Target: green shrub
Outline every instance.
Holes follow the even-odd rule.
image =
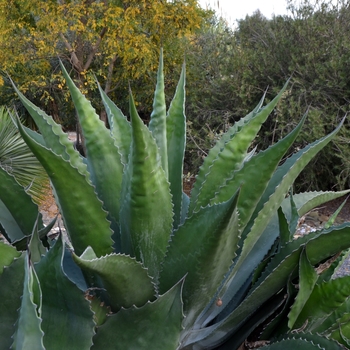
[[[348,2],[339,1],[336,5],[330,0],[303,0],[296,4],[290,1],[288,15],[265,18],[259,11],[239,21],[236,28],[232,30],[220,22],[196,37],[187,56],[191,78],[187,116],[191,124],[188,157],[198,162],[197,153],[207,152],[211,147],[209,141],[212,134],[220,134],[221,129],[225,131],[225,124],[232,124],[248,112],[258,102],[263,91],[268,87],[267,101],[271,100],[285,81],[292,76],[288,89],[268,121],[264,124],[256,142],[259,148],[264,149],[289,133],[298,123],[299,116],[309,109],[309,116],[302,131],[292,147],[292,152],[330,132],[349,111],[349,85],[348,81],[350,40],[348,35],[350,28],[350,13]],[[295,181],[296,191],[342,189],[349,188],[349,127],[344,127],[329,145],[323,149]]]

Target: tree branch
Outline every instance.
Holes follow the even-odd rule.
[[[105,91],[107,95],[111,90],[112,77],[115,61],[116,63],[117,56],[116,53],[111,59],[108,68],[107,78],[104,91]]]
[[[61,31],[59,34],[64,43],[65,46],[68,50],[70,54],[72,64],[80,73],[83,69],[82,65],[77,56],[74,49],[73,48],[69,42],[65,37]]]
[[[99,47],[104,36],[108,30],[108,29],[109,28],[105,27],[101,30],[100,35],[97,41],[93,47],[91,52],[90,53],[84,66],[84,70],[87,70],[91,64],[94,57]]]

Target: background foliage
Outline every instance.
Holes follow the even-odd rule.
[[[222,21],[216,21],[210,29],[201,33],[193,43],[189,59],[192,63],[188,73],[192,74],[189,101],[190,107],[187,113],[191,122],[190,128],[192,139],[188,141],[192,146],[188,152],[189,159],[197,159],[198,151],[204,153],[219,134],[257,103],[262,93],[269,86],[274,87],[267,91],[267,100],[275,95],[277,87],[282,86],[287,79],[291,77],[291,87],[286,93],[275,112],[265,126],[258,141],[258,148],[266,148],[270,142],[275,142],[292,129],[304,113],[309,110],[308,119],[294,149],[298,149],[313,139],[321,137],[331,130],[349,110],[350,86],[348,76],[350,61],[349,57],[350,39],[348,34],[350,29],[350,1],[340,1],[335,5],[330,1],[313,1],[305,0],[298,6],[289,1],[289,16],[275,16],[271,19],[266,19],[259,11],[241,20],[233,31]],[[299,178],[296,186],[303,189],[313,188],[328,189],[335,187],[339,189],[349,186],[349,129],[344,127],[337,139],[322,152]],[[201,90],[191,95],[196,86],[200,86]]]
[[[17,109],[24,114],[21,104],[16,101],[5,72],[9,74],[28,98],[51,115],[67,129],[75,128],[75,109],[69,100],[65,81],[58,68],[58,57],[62,60],[79,86],[92,102],[99,114],[102,109],[95,80],[95,76],[111,99],[120,102],[119,106],[127,113],[128,81],[132,87],[137,107],[143,120],[149,120],[159,49],[163,45],[165,56],[167,102],[174,91],[180,64],[186,55],[188,80],[187,115],[188,138],[185,171],[195,174],[203,158],[222,133],[257,104],[263,92],[267,90],[267,102],[276,94],[278,89],[290,78],[292,83],[253,146],[263,149],[289,133],[308,109],[309,115],[303,131],[290,153],[331,131],[348,112],[350,91],[348,76],[350,61],[350,0],[304,0],[297,3],[292,0],[288,2],[289,15],[266,18],[259,12],[240,20],[233,29],[222,19],[216,18],[212,12],[200,9],[196,0],[166,1],[162,0],[96,1],[91,0],[47,2],[42,0],[34,3],[27,0],[0,0],[0,68],[4,74],[0,79],[0,104],[9,105],[15,101]],[[341,189],[349,187],[350,170],[349,131],[345,126],[334,142],[324,149],[296,182],[297,190],[318,189]]]
[[[26,95],[39,106],[45,108],[54,118],[70,127],[74,124],[74,109],[69,100],[66,85],[58,67],[58,56],[72,72],[79,87],[95,102],[97,108],[101,107],[96,101],[97,89],[95,78],[96,76],[106,92],[113,98],[127,102],[127,82],[136,87],[138,99],[148,105],[152,97],[154,74],[156,72],[160,46],[163,46],[167,53],[166,65],[170,71],[182,64],[184,52],[182,40],[199,29],[208,13],[199,7],[196,0],[175,1],[153,0],[130,0],[126,1],[108,0],[50,1],[0,0],[0,59],[2,71],[8,73]],[[8,104],[14,96],[10,85],[4,82],[4,77],[1,81],[1,104]],[[143,105],[138,105],[139,111],[143,111]]]

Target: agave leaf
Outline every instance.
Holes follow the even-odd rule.
[[[324,226],[326,229],[332,226],[333,225],[335,220],[346,203],[349,197],[347,197],[337,209],[331,216]]]
[[[247,235],[243,245],[242,251],[222,291],[223,294],[229,287],[234,276],[244,270],[243,264],[248,260],[252,269],[254,269],[264,256],[276,238],[277,232],[271,234],[271,230],[264,231],[275,214],[282,202],[292,183],[312,158],[327,144],[334,138],[342,124],[340,124],[334,131],[325,137],[311,144],[295,154],[285,161],[285,163],[278,168],[271,179],[252,216],[244,231],[243,235]],[[235,277],[235,284],[231,286],[230,294],[234,294],[234,290],[240,287],[240,283]],[[261,241],[265,243],[267,250],[262,249]],[[271,245],[267,245],[267,238]],[[247,275],[247,271],[243,272]]]
[[[292,236],[294,235],[297,229],[299,221],[300,216],[299,218],[298,210],[297,208],[293,197],[294,197],[291,190],[290,191],[290,196],[289,194],[290,202],[290,215],[289,226],[289,230]]]
[[[335,336],[336,333],[340,331],[340,327],[344,327],[344,330],[349,334],[349,327],[346,325],[350,323],[350,302],[348,297],[343,303],[336,308],[328,315],[324,318],[322,323],[318,322],[310,327],[310,330],[314,333],[322,334],[328,336],[332,335],[332,339],[340,340],[340,337]]]
[[[334,331],[332,333],[330,336],[331,338],[348,347],[350,346],[350,340],[349,335],[350,337],[350,320],[349,320],[344,324],[343,324]]]
[[[143,306],[146,302],[154,299],[155,289],[151,278],[148,276],[147,271],[142,265],[133,258],[123,255],[111,254],[97,259],[89,260],[73,255],[74,261],[85,271],[96,274],[100,277],[107,292],[111,305],[112,311],[115,312],[119,311],[121,307],[128,308],[134,305],[138,307]]]
[[[246,279],[265,256],[277,237],[278,229],[278,220],[275,212],[279,203],[281,203],[291,184],[300,172],[319,150],[323,148],[335,135],[338,132],[341,124],[332,133],[308,146],[291,157],[281,166],[277,170],[270,181],[268,186],[249,222],[245,229],[245,234],[251,230],[249,234],[252,239],[255,231],[258,234],[256,243],[244,258],[244,250],[247,246],[248,239],[244,242],[243,251],[238,260],[228,275],[219,295],[225,305],[240,290]],[[218,310],[207,317],[207,321],[218,315]],[[263,229],[267,222],[267,229]],[[249,261],[249,264],[244,264],[245,261]],[[328,258],[330,254],[323,257]],[[275,199],[278,195],[279,199]],[[256,213],[259,213],[258,218]],[[347,248],[346,245],[343,249]]]
[[[271,220],[271,216],[274,215],[275,211],[281,204],[280,198],[284,199],[285,195],[293,183],[295,179],[316,154],[330,142],[336,135],[339,131],[344,121],[344,119],[333,132],[318,140],[310,144],[287,159],[282,165],[277,168],[257,206],[249,222],[245,228],[244,235],[253,230],[252,226],[255,225],[255,229],[260,231],[259,227],[266,227],[267,223]],[[296,204],[299,209],[298,196],[295,195]],[[302,216],[304,212],[299,210],[299,215]],[[318,199],[326,198],[322,196]]]
[[[265,255],[270,247],[273,245],[277,237],[276,233],[280,232],[278,220],[278,216],[275,214],[264,231],[253,250],[247,259],[253,264],[258,263],[263,260]],[[327,201],[337,198],[347,193],[348,189],[338,195],[337,192],[310,192],[298,194],[294,194],[293,198],[298,209],[299,215],[303,215],[314,207],[322,204]],[[251,266],[245,263],[240,269],[235,276],[235,283],[239,285],[241,280],[245,281],[246,277],[251,271]],[[282,203],[283,212],[290,220],[290,198],[285,198]],[[229,300],[236,291],[235,284],[231,284],[230,288],[222,298],[224,300]],[[282,247],[288,240],[284,244],[282,240],[281,242]],[[263,249],[263,244],[267,248]]]
[[[46,237],[47,235],[51,230],[56,222],[57,218],[57,214],[48,224],[38,231],[39,238],[41,239],[43,243],[46,242],[47,237]]]
[[[15,324],[18,318],[18,310],[21,305],[21,298],[23,291],[24,270],[25,254],[24,252],[19,257],[15,259],[9,266],[4,268],[3,272],[0,276],[0,284],[3,288],[0,288],[0,300],[2,301],[0,309],[0,344],[3,349],[10,349],[13,342],[12,337],[15,331]]]
[[[238,192],[229,201],[210,207],[203,208],[185,221],[174,234],[170,242],[166,257],[163,264],[160,281],[160,292],[164,292],[186,275],[183,293],[184,305],[186,317],[185,324],[190,325],[202,310],[214,296],[218,286],[228,270],[236,251],[239,238],[238,219],[236,208],[238,197]],[[203,270],[205,273],[203,277]]]
[[[329,281],[331,278],[335,277],[337,273],[348,258],[349,256],[350,250],[348,249],[337,254],[333,257],[328,260],[323,264],[319,267],[324,267],[324,270],[320,272],[317,282],[317,284],[318,284]]]
[[[54,121],[52,117],[47,115],[44,111],[37,107],[31,102],[18,90],[14,84],[12,84],[22,103],[32,117],[41,133],[40,135],[31,130],[26,132],[38,142],[58,155],[62,156],[63,159],[68,160],[78,169],[80,173],[86,175],[88,181],[88,174],[86,166],[83,162],[79,153],[74,149],[73,144],[68,138],[68,135],[62,131],[62,127]],[[34,134],[39,135],[33,137]]]
[[[238,349],[242,343],[244,343],[248,336],[263,322],[267,319],[274,315],[277,311],[283,304],[285,301],[285,297],[284,293],[281,293],[272,298],[266,303],[250,318],[247,321],[239,334],[235,334],[230,338],[222,345],[218,348],[224,350]],[[265,339],[264,337],[260,339]]]
[[[338,341],[348,347],[350,347],[350,338],[344,335],[343,330],[341,327],[340,332],[342,341]]]
[[[30,235],[33,228],[39,212],[38,207],[32,200],[23,187],[19,185],[15,178],[0,167],[0,209],[1,207],[0,216],[0,220],[1,224],[5,230],[7,236],[11,242],[18,240]],[[39,218],[39,228],[43,227],[42,217],[40,213]]]
[[[16,221],[11,214],[4,203],[0,200],[0,232],[8,242],[11,242],[11,239],[7,233],[8,232],[13,235],[14,232],[17,236],[20,236],[27,239],[27,236],[24,235],[21,229],[18,225]]]
[[[25,272],[23,289],[23,293],[21,301],[21,306],[19,310],[19,317],[17,321],[15,333],[13,337],[14,342],[11,348],[24,350],[29,349],[45,349],[43,343],[43,338],[44,334],[41,328],[41,304],[37,305],[34,300],[34,289],[40,292],[40,288],[38,278],[31,264],[29,257],[29,253],[27,251],[25,262]],[[38,296],[37,300],[41,301],[41,297]]]
[[[247,315],[250,315],[272,296],[284,287],[291,273],[298,264],[300,254],[303,247],[299,247],[290,254],[286,256],[282,263],[273,272],[275,273],[270,273],[264,282],[259,285],[259,288],[254,288],[255,294],[254,292],[247,296],[229,316],[220,322],[205,328],[201,331],[193,332],[193,334],[189,334],[186,344],[191,344],[195,342],[199,344],[203,344],[208,347],[212,347],[217,345],[222,342],[222,339],[215,339],[215,333],[220,332],[225,332],[221,334],[227,334],[238,331],[239,327],[245,322]]]
[[[275,144],[267,149],[252,157],[249,161],[244,163],[241,169],[234,173],[233,177],[229,180],[227,182],[216,195],[213,201],[215,204],[227,199],[228,194],[234,192],[240,185],[241,191],[241,197],[238,204],[238,208],[240,215],[240,226],[244,228],[253,213],[255,208],[264,192],[280,161],[292,144],[298,135],[304,123],[306,116],[304,116],[297,126],[292,132]],[[259,182],[255,180],[259,178]],[[254,186],[250,185],[254,182]],[[278,208],[276,206],[275,212]]]
[[[328,339],[322,336],[315,334],[310,334],[305,332],[301,332],[301,333],[293,335],[294,338],[299,339],[305,339],[319,345],[320,348],[323,348],[329,350],[338,350],[343,349],[339,344],[331,339]]]
[[[81,291],[85,292],[89,287],[87,282],[86,274],[85,277],[81,269],[77,265],[74,261],[72,255],[73,255],[71,250],[66,247],[65,252],[64,250],[63,265],[63,270],[64,272],[67,276]],[[96,255],[95,258],[97,258]]]
[[[34,141],[19,124],[19,129],[23,137],[33,152],[42,164],[50,177],[53,187],[59,199],[58,203],[66,228],[75,250],[76,254],[80,254],[85,250],[88,245],[92,246],[97,255],[100,256],[111,252],[112,248],[111,231],[100,201],[95,194],[94,187],[86,181],[86,177],[73,167],[71,163]],[[69,177],[69,181],[65,180]]]
[[[316,285],[314,289],[295,323],[294,328],[299,328],[307,322],[307,329],[313,330],[312,329],[322,324],[327,317],[344,303],[350,294],[350,276],[347,276],[335,279]]]
[[[100,93],[107,115],[111,134],[115,141],[115,144],[118,148],[119,152],[121,156],[121,160],[122,164],[126,165],[128,161],[128,157],[130,152],[131,138],[131,128],[130,124],[127,119],[122,112],[113,102],[102,89],[98,83]]]
[[[42,134],[40,134],[22,124],[22,128],[25,130],[28,135],[38,143],[45,147],[47,147],[45,140]],[[88,173],[86,167],[86,165],[84,165],[85,170],[88,175]],[[48,132],[50,132],[50,129],[48,129]],[[20,122],[18,119],[16,120],[19,122]],[[14,116],[13,118],[15,119]],[[52,130],[51,131],[52,133]]]
[[[241,191],[241,195],[237,205],[240,218],[240,227],[244,228],[253,212],[255,207],[264,193],[266,187],[280,160],[293,142],[297,136],[305,119],[305,115],[298,126],[288,135],[273,146],[253,157],[247,162],[235,173],[233,178],[227,182],[226,186],[222,188],[215,198],[214,202],[218,203],[224,200],[228,194],[236,190],[240,185]],[[223,301],[224,308],[241,288],[247,279],[247,276],[251,276],[258,264],[262,261],[276,239],[278,230],[268,234],[266,238],[263,227],[261,231],[256,232],[259,243],[256,244],[256,249],[252,248],[254,250],[248,253],[247,264],[243,264],[240,255],[238,258],[240,269],[236,266],[229,272],[220,292],[220,297]],[[214,310],[210,310],[211,314],[204,318],[208,321],[217,316],[221,310],[218,308]],[[269,211],[265,216],[272,215]],[[259,234],[264,236],[259,240]],[[245,247],[246,241],[244,241],[243,250]],[[234,283],[231,282],[234,277],[235,279]],[[250,186],[253,182],[255,186]],[[274,213],[279,209],[276,208]],[[242,242],[244,237],[241,237]]]
[[[174,97],[170,105],[166,121],[167,131],[168,172],[170,187],[174,209],[174,228],[177,228],[181,222],[181,213],[187,213],[188,208],[184,207],[183,196],[183,164],[185,152],[186,140],[186,127],[185,104],[185,81],[186,67],[184,63]]]
[[[107,316],[110,312],[110,308],[105,305],[99,298],[93,297],[90,301],[90,305],[91,309],[94,313],[94,320],[96,324],[97,327],[101,326],[106,321],[107,317]]]
[[[343,249],[347,249],[350,244],[346,237],[350,232],[350,225],[343,225],[333,229],[324,230],[321,232],[314,232],[291,242],[282,247],[279,253],[277,253],[270,263],[260,279],[260,283],[255,284],[249,295],[245,300],[233,313],[229,318],[236,323],[240,317],[236,312],[239,313],[245,309],[246,314],[251,312],[244,308],[248,307],[250,309],[253,300],[258,301],[259,304],[268,299],[267,294],[263,296],[264,293],[268,291],[269,287],[271,288],[268,293],[273,293],[271,289],[276,292],[280,289],[275,289],[276,286],[282,288],[293,269],[297,264],[304,245],[311,265],[314,265]],[[255,310],[252,307],[251,311]]]
[[[220,322],[201,331],[194,332],[188,336],[187,345],[202,339],[206,345],[214,346],[217,341],[215,338],[215,332],[223,332],[225,333],[237,331],[247,315],[251,314],[272,296],[280,290],[287,282],[290,275],[298,264],[301,253],[305,245],[307,255],[311,264],[314,265],[342,250],[350,247],[350,224],[346,225],[345,224],[333,229],[324,230],[320,232],[316,231],[286,244],[274,257],[269,264],[257,283],[254,284],[249,294],[244,300],[227,318]]]
[[[61,236],[54,245],[35,267],[39,279],[42,292],[42,328],[45,334],[44,339],[44,346],[53,349],[71,348],[76,349],[88,349],[92,344],[92,338],[94,331],[93,315],[89,307],[89,302],[85,300],[83,292],[78,289],[78,287],[69,280],[63,271],[62,266],[62,262],[64,251],[64,246],[63,237]]]
[[[245,157],[248,149],[260,129],[262,125],[278,102],[282,95],[287,85],[287,83],[277,96],[266,106],[258,111],[252,118],[242,125],[239,131],[234,134],[232,138],[227,142],[214,160],[209,168],[209,172],[206,174],[205,179],[200,185],[201,185],[197,198],[191,199],[190,208],[190,213],[197,210],[202,206],[206,206],[210,201],[215,193],[219,192],[220,188],[224,185],[226,180],[231,178],[235,172],[240,168]],[[226,166],[229,162],[230,166]]]
[[[326,338],[319,335],[313,334],[302,333],[300,334],[296,334],[273,343],[267,345],[263,347],[263,349],[270,350],[294,350],[299,348],[305,350],[321,349],[328,350],[340,350],[344,348],[341,345],[334,341]]]
[[[38,237],[41,241],[41,243],[45,245],[44,246],[48,248],[49,246],[48,242],[47,241],[47,234],[50,232],[54,225],[56,221],[57,217],[56,217],[46,226],[45,226],[40,230],[38,230]],[[30,238],[29,236],[26,236],[21,239],[15,241],[11,244],[18,250],[25,250],[27,249]]]
[[[32,263],[36,263],[40,261],[42,256],[46,255],[46,249],[41,242],[37,226],[37,221],[34,226],[31,238],[28,246],[30,253],[30,259]]]
[[[154,137],[159,150],[159,152],[161,159],[161,163],[167,178],[168,176],[168,158],[167,145],[166,106],[164,88],[163,58],[163,50],[161,49],[158,69],[157,76],[157,82],[155,91],[154,96],[153,108],[149,125],[149,129]]]
[[[75,266],[81,274],[82,274],[85,281],[86,287],[81,288],[85,286],[81,283],[79,275],[76,281],[76,276],[72,276],[75,277],[70,279],[79,286],[80,289],[86,292],[88,289],[88,295],[91,296],[97,297],[102,300],[103,303],[107,304],[110,309],[111,302],[108,295],[105,287],[98,273],[90,269],[85,268],[83,271],[80,266],[78,266],[73,255],[69,253],[66,259],[69,263],[70,266],[66,266],[70,269]],[[85,261],[89,261],[97,259],[97,257],[95,253],[91,247],[87,247],[86,249],[79,258]],[[122,294],[118,290],[118,295]],[[70,254],[70,259],[67,258]],[[76,274],[73,269],[74,275]],[[69,271],[70,274],[73,271]],[[82,285],[80,287],[78,283]],[[122,290],[122,288],[119,289]]]
[[[267,254],[265,259],[258,265],[254,272],[251,282],[253,286],[260,277],[262,273],[271,260],[271,259],[274,255],[280,248],[280,239],[278,238],[272,246],[270,250]]]
[[[19,252],[13,247],[9,245],[2,242],[0,242],[0,275],[1,275],[5,266],[9,266],[13,261],[14,259],[19,257],[22,254]]]
[[[222,136],[217,142],[213,148],[209,152],[199,170],[199,172],[196,177],[196,180],[192,189],[191,194],[191,202],[190,212],[191,214],[196,205],[199,193],[200,193],[202,186],[206,179],[207,174],[208,174],[213,163],[216,160],[226,144],[243,128],[245,124],[249,123],[252,118],[256,116],[262,105],[265,97],[265,93],[264,95],[258,104],[253,111],[243,118],[238,121],[225,133]]]
[[[129,162],[124,174],[123,191],[123,203],[120,215],[121,221],[121,237],[122,253],[129,255],[134,256],[148,268],[150,276],[155,277],[155,283],[157,283],[160,264],[164,257],[172,229],[172,211],[171,196],[168,182],[161,164],[157,146],[150,132],[138,115],[134,103],[132,96],[130,94],[130,110],[132,129],[132,136],[133,140]]]
[[[260,339],[270,339],[273,335],[275,339],[279,335],[284,335],[289,331],[288,327],[286,323],[288,313],[290,312],[290,308],[294,300],[297,293],[297,289],[289,278],[287,285],[286,289],[287,289],[286,293],[287,295],[285,296],[286,300],[282,309],[275,317],[273,320],[266,325],[260,335]]]
[[[279,236],[280,240],[280,246],[284,246],[287,242],[291,241],[292,237],[291,232],[289,228],[288,222],[284,213],[281,207],[278,210],[279,231],[280,232]]]
[[[332,227],[328,229],[324,229],[318,232],[317,231],[312,235],[309,234],[310,238],[306,247],[308,256],[311,264],[313,265],[317,264],[321,261],[326,259],[332,256],[341,251],[349,248],[349,241],[346,235],[350,230],[350,223],[344,223],[344,224],[337,226]]]
[[[280,265],[284,265],[284,259],[290,255],[294,255],[296,251],[298,251],[305,246],[306,252],[311,265],[315,265],[335,254],[342,250],[347,249],[350,242],[350,237],[346,236],[350,230],[350,223],[348,223],[340,226],[313,232],[285,244],[276,255],[272,258],[270,263],[267,268],[263,273],[260,279],[260,282],[253,286],[251,293],[255,292],[255,290],[264,279],[269,278],[271,273]]]
[[[94,345],[92,350],[107,349],[111,347],[117,350],[123,350],[127,349],[134,350],[149,350],[150,346],[154,349],[171,350],[179,348],[180,335],[182,328],[181,324],[183,319],[181,295],[182,280],[170,290],[166,293],[160,296],[153,302],[149,302],[141,308],[133,307],[129,309],[122,309],[117,313],[108,317],[105,323],[97,329],[97,333],[93,339]]]
[[[253,264],[258,263],[263,260],[265,255],[268,251],[269,247],[271,247],[276,239],[276,233],[280,232],[278,224],[278,216],[274,215],[264,232],[261,236],[256,245],[247,259]],[[345,194],[349,191],[344,191],[338,195],[337,192],[310,192],[298,194],[294,194],[293,198],[298,208],[299,215],[303,215],[310,210],[314,208],[314,206],[320,205],[329,200],[332,200]],[[226,300],[230,300],[237,291],[236,284],[240,285],[246,280],[246,276],[251,273],[252,269],[250,264],[246,264],[242,266],[234,277],[235,283],[231,284],[227,292],[221,297],[223,301]],[[290,218],[290,198],[283,199],[282,205],[285,215]],[[282,247],[286,242],[281,241]],[[262,249],[264,245],[266,248]],[[212,317],[216,314],[210,316]]]
[[[313,192],[309,192],[294,194],[293,198],[298,210],[299,217],[304,215],[316,207],[323,205],[325,203],[348,194],[350,190],[345,190],[343,191],[335,192],[331,191]]]
[[[294,326],[298,318],[309,298],[312,293],[317,281],[318,276],[315,270],[309,261],[304,249],[300,257],[299,268],[299,291],[289,314],[288,315],[288,327],[291,329],[295,328]]]
[[[88,170],[91,175],[91,179],[96,188],[97,195],[103,203],[104,209],[108,211],[108,217],[116,226],[119,222],[121,185],[124,166],[121,161],[121,155],[114,143],[114,140],[109,131],[96,113],[90,102],[85,97],[74,84],[61,62],[61,67],[72,97],[77,112],[84,137],[87,156],[87,160]],[[106,169],[108,166],[108,172]]]

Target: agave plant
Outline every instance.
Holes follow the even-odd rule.
[[[322,318],[323,314],[309,314],[312,307],[303,291],[308,288],[308,299],[320,300],[322,292],[313,292],[321,280],[304,285],[315,266],[350,246],[350,223],[324,229],[295,240],[293,236],[298,218],[325,201],[344,195],[348,191],[338,192],[291,194],[290,190],[296,177],[313,157],[333,139],[341,124],[330,134],[281,161],[301,130],[306,115],[291,133],[266,150],[258,152],[250,147],[260,128],[285,91],[287,84],[274,100],[263,107],[263,98],[252,112],[235,124],[218,142],[205,159],[189,198],[183,191],[182,178],[186,131],[185,108],[185,65],[182,72],[173,101],[166,112],[162,58],[161,54],[151,120],[148,128],[139,117],[130,92],[129,121],[100,88],[101,97],[107,112],[110,130],[101,122],[90,103],[77,88],[62,64],[62,69],[73,99],[85,139],[86,158],[81,157],[59,125],[16,90],[20,99],[37,124],[40,135],[17,122],[20,133],[49,176],[67,234],[52,242],[47,242],[38,230],[35,211],[28,212],[28,224],[21,235],[14,235],[11,226],[6,229],[8,240],[19,249],[0,243],[0,295],[5,304],[0,309],[0,340],[3,348],[30,349],[176,349],[237,349],[258,326],[266,325],[260,339],[277,341],[265,345],[276,349],[302,345],[304,349],[325,347],[329,349],[341,348],[339,343],[316,334],[320,330],[315,327],[315,334],[305,334],[295,328],[310,318]],[[16,221],[22,217],[16,211],[33,205],[7,190],[8,203],[20,203],[16,206],[5,207]],[[332,327],[346,339],[350,330],[337,324],[339,317],[334,315]],[[329,278],[319,277],[335,289]],[[7,174],[12,187],[17,185],[11,176]],[[300,274],[299,294],[295,285]],[[289,314],[289,308],[297,294],[296,301]],[[4,189],[0,181],[0,200]]]

